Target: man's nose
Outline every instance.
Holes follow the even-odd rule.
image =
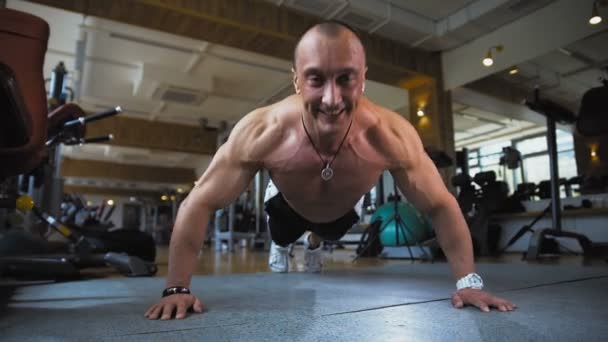
[[[342,100],[340,91],[335,82],[327,82],[324,91],[322,101],[323,105],[329,110],[335,110],[339,109]]]

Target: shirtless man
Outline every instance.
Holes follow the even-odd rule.
[[[188,309],[202,313],[203,303],[188,290],[205,234],[206,223],[213,212],[228,205],[247,187],[258,170],[267,169],[280,194],[275,194],[267,205],[271,235],[276,244],[285,247],[299,237],[305,229],[312,231],[306,240],[310,248],[315,248],[324,239],[334,239],[352,225],[353,208],[360,198],[374,186],[383,170],[389,170],[399,188],[409,201],[431,218],[440,245],[451,267],[458,289],[452,296],[452,305],[457,308],[471,304],[487,312],[491,306],[506,312],[516,307],[510,302],[483,291],[481,279],[475,272],[470,234],[455,198],[447,190],[436,168],[425,152],[417,132],[403,117],[364,98],[366,66],[365,52],[361,42],[353,31],[339,23],[327,22],[316,25],[304,34],[295,49],[293,79],[296,94],[272,105],[254,110],[237,123],[226,143],[220,147],[209,166],[180,208],[170,244],[168,276],[162,298],[144,314],[149,319],[185,318]],[[288,231],[295,226],[298,231],[294,234]],[[274,218],[283,224],[275,226]]]

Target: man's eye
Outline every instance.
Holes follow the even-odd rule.
[[[309,76],[307,79],[310,84],[317,85],[321,84],[323,80],[322,79],[321,77],[317,76]]]
[[[342,75],[337,79],[338,83],[343,84],[347,84],[353,80],[355,79],[350,75]]]

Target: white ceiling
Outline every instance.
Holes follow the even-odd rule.
[[[413,47],[431,51],[443,51],[457,47],[531,13],[555,1],[550,0],[406,0],[265,0],[280,6],[284,6],[316,16],[344,21],[361,30],[387,37]]]
[[[531,94],[535,86],[539,86],[541,96],[545,96],[577,113],[582,96],[588,89],[602,85],[599,80],[602,75],[600,67],[608,65],[608,30],[604,30],[572,44],[516,66],[521,71],[513,76],[506,72],[499,73],[500,77],[518,86],[528,89]]]
[[[415,13],[428,18],[432,20],[437,21],[456,12],[467,5],[468,5],[476,1],[474,0],[451,0],[447,1],[443,0],[427,0],[423,1],[417,0],[388,0],[392,5]]]
[[[171,167],[176,167],[196,169],[202,163],[207,163],[211,157],[206,155],[178,152],[119,146],[113,146],[102,144],[87,144],[82,146],[73,145],[62,147],[62,153],[73,159],[92,159],[109,162],[113,162],[120,161],[125,164]]]
[[[123,115],[145,119],[194,125],[198,125],[203,117],[213,126],[222,121],[234,122],[256,107],[273,102],[292,93],[290,69],[291,62],[219,45],[97,18],[82,15],[18,0],[8,0],[6,6],[37,15],[49,22],[51,33],[44,69],[45,76],[50,77],[52,69],[61,60],[71,72],[70,86],[75,87],[79,76],[75,71],[76,43],[80,39],[87,40],[78,102],[87,110],[97,111],[120,104],[125,110]],[[452,49],[531,13],[553,2],[548,0],[351,0],[267,0],[279,5],[327,17],[342,19],[354,25],[368,25],[363,28],[413,47],[432,51]],[[549,95],[572,108],[576,106],[581,95],[599,75],[597,67],[608,60],[608,35],[604,32],[546,55],[519,65],[520,73],[514,76],[502,73],[501,77],[520,86],[529,87],[540,84]],[[146,165],[194,167],[199,175],[206,167],[210,157],[162,151],[95,145],[66,149],[66,154],[72,158],[108,160]],[[480,133],[487,137],[521,133],[539,127],[454,103],[456,144],[475,143]],[[368,80],[366,87],[367,96],[381,105],[403,113],[408,106],[407,91]],[[566,52],[575,52],[576,57],[568,56]],[[188,102],[170,101],[179,98]]]
[[[454,117],[455,145],[457,149],[465,147],[474,148],[484,144],[492,140],[508,140],[528,135],[532,135],[545,130],[544,127],[527,121],[519,120],[507,117],[454,102],[452,106]]]

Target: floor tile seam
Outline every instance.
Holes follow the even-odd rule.
[[[323,317],[342,315],[370,311],[381,310],[389,308],[400,307],[425,304],[450,300],[451,296],[447,298],[442,298],[419,301],[415,301],[411,302],[394,304],[355,310],[333,313],[321,315]],[[561,285],[600,279],[608,278],[608,275],[598,275],[600,276],[595,276],[572,279],[553,282],[547,283],[537,284],[529,286],[507,289],[494,292],[496,293],[506,293],[513,292],[542,287],[556,286]]]
[[[520,287],[513,288],[497,291],[499,293],[513,292],[542,287],[547,287],[556,286],[586,281],[603,279],[608,278],[608,274],[603,274],[605,275],[600,275],[584,277],[572,279],[556,281],[554,282],[543,283],[532,285]]]

